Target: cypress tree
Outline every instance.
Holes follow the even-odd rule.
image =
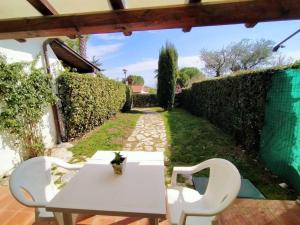
[[[176,83],[178,55],[175,46],[172,44],[167,42],[166,45],[161,48],[159,57],[158,66],[158,73],[157,94],[159,105],[166,110],[172,110],[174,104],[175,94],[175,87]]]

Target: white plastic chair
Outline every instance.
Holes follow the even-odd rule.
[[[169,219],[172,225],[206,225],[217,224],[215,216],[227,208],[236,198],[239,192],[241,184],[241,178],[238,170],[232,163],[223,159],[215,158],[203,162],[197,165],[190,167],[174,167],[170,187],[167,191],[168,203]],[[209,167],[210,171],[208,184],[204,195],[200,195],[198,191],[185,187],[177,186],[177,175],[180,174],[191,175]]]
[[[35,216],[36,224],[43,220],[47,220],[56,218],[57,222],[61,225],[63,222],[62,213],[54,213],[46,211],[45,208],[46,204],[59,192],[55,185],[51,175],[51,169],[53,165],[64,168],[70,170],[78,170],[83,166],[70,164],[63,161],[59,159],[51,157],[46,157],[42,156],[40,157],[32,158],[22,163],[15,169],[10,177],[10,191],[17,201],[26,206],[35,208]],[[26,198],[25,193],[27,193],[32,199]],[[73,223],[75,220],[73,218]]]

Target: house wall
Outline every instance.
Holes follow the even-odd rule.
[[[18,62],[30,62],[35,59],[40,55],[41,56],[37,63],[37,67],[44,67],[43,50],[42,46],[46,38],[35,38],[33,39],[29,39],[24,43],[20,43],[14,40],[6,40],[0,41],[0,54],[5,55],[9,63]],[[14,143],[14,139],[11,136],[0,133],[0,177],[9,173],[10,173],[13,168],[20,160],[20,158],[18,154],[18,150]],[[56,131],[52,111],[50,106],[49,106],[42,118],[40,124],[41,132],[46,149],[47,148],[52,148],[56,143]],[[54,79],[58,74],[58,70],[62,68],[60,63],[51,49],[48,45],[48,55],[51,67],[51,72],[54,76]]]

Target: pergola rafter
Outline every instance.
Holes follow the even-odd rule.
[[[127,9],[126,8],[126,0],[109,0],[111,7],[115,10]]]
[[[113,10],[121,10],[126,9],[126,0],[109,0],[111,6]],[[132,31],[128,30],[123,31],[123,34],[126,36],[130,36],[132,35]]]
[[[189,29],[189,27],[220,25],[245,23],[250,24],[261,22],[300,19],[300,1],[290,0],[244,0],[242,1],[217,1],[211,2],[191,3],[184,5],[158,7],[152,8],[124,9],[117,10],[77,14],[61,15],[53,15],[41,17],[10,19],[0,20],[0,39],[17,39],[46,36],[70,36],[82,34],[103,33],[136,31],[181,28]]]
[[[57,10],[47,1],[49,0],[27,0],[34,8],[44,16],[50,16],[54,15],[58,16],[59,14]],[[76,38],[76,35],[71,35],[68,37],[72,39]],[[21,39],[21,40],[25,40],[26,41],[25,39]]]
[[[47,16],[48,15],[57,15],[59,14],[51,4],[46,0],[27,0],[33,7],[43,15]]]

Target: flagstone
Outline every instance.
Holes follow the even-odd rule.
[[[154,150],[160,151],[164,151],[167,146],[166,137],[166,132],[163,121],[160,114],[151,110],[147,109],[137,109],[143,113],[143,115],[139,119],[134,130],[128,139],[126,144],[124,150],[137,150],[156,151]]]

